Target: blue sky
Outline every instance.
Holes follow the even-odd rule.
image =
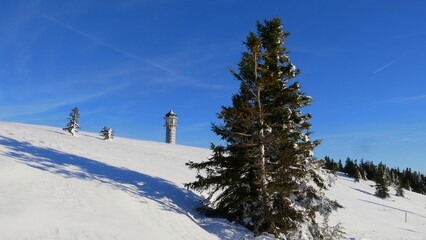
[[[77,105],[80,110],[82,131],[98,132],[106,125],[113,128],[118,136],[154,141],[164,141],[163,117],[171,108],[180,116],[177,137],[178,144],[206,147],[220,139],[210,131],[210,122],[217,122],[216,115],[222,105],[230,105],[232,94],[237,91],[239,84],[228,71],[228,67],[235,69],[244,48],[242,44],[250,30],[254,32],[256,21],[278,16],[282,18],[284,30],[291,33],[286,43],[293,63],[303,72],[297,77],[305,92],[316,100],[303,111],[313,113],[314,138],[323,139],[323,144],[315,150],[317,158],[329,155],[336,159],[348,157],[383,162],[392,167],[407,167],[426,172],[426,28],[426,1],[363,0],[355,1],[330,0],[326,1],[251,1],[229,0],[225,1],[157,0],[90,1],[86,0],[64,1],[1,1],[0,14],[0,121],[8,121],[64,127],[70,110]]]

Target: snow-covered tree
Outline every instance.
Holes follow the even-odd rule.
[[[395,185],[396,196],[404,197],[405,193],[404,191],[402,179],[401,177],[397,177],[397,179]]]
[[[78,123],[79,118],[80,114],[78,112],[78,108],[76,107],[73,109],[72,110],[70,114],[69,113],[69,118],[67,118],[69,121],[66,128],[63,128],[63,130],[68,132],[71,133],[72,136],[75,136],[76,133],[78,133],[78,129],[80,129],[80,127]]]
[[[400,183],[395,186],[396,196],[404,197],[405,194],[404,189],[401,183]]]
[[[363,180],[367,180],[367,174],[364,168],[364,162],[362,158],[361,161],[359,165],[358,166],[359,171],[361,175],[361,177]]]
[[[112,141],[112,140],[114,136],[114,132],[111,128],[107,128],[105,125],[104,128],[100,131],[101,135],[104,139],[105,140],[107,140]]]
[[[197,181],[185,185],[189,188],[200,190],[208,190],[211,196],[206,203],[211,208],[208,213],[221,215],[245,225],[256,233],[267,232],[283,239],[298,239],[304,236],[310,239],[321,237],[324,230],[319,224],[319,218],[325,218],[340,205],[336,202],[325,197],[322,191],[326,186],[320,172],[319,162],[313,156],[313,149],[321,143],[310,139],[310,122],[311,114],[302,114],[300,109],[310,104],[313,99],[301,92],[299,83],[291,80],[301,72],[290,62],[284,42],[289,33],[284,32],[279,17],[257,24],[257,33],[250,32],[245,43],[247,51],[242,54],[238,73],[232,70],[232,74],[241,82],[239,92],[232,97],[232,106],[223,108],[217,117],[224,122],[213,126],[213,131],[225,141],[226,145],[212,145],[213,156],[208,160],[200,163],[189,162],[187,165],[192,169],[198,169]]]
[[[326,219],[323,224],[324,226],[324,231],[323,235],[321,239],[324,240],[335,240],[346,239],[345,236],[345,232],[343,226],[339,223],[335,226],[329,226],[328,222]]]
[[[390,184],[387,174],[387,170],[386,166],[382,163],[379,163],[378,167],[377,168],[377,173],[375,181],[376,183],[376,195],[381,198],[388,198],[389,196],[389,190],[388,188]]]
[[[361,173],[358,167],[356,165],[355,167],[354,174],[353,178],[354,176],[354,181],[357,182],[359,182],[361,178],[362,178]]]

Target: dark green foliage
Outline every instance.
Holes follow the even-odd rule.
[[[395,187],[396,195],[397,196],[404,197],[404,190],[403,186],[402,181],[401,179],[398,179],[398,182]]]
[[[367,174],[364,168],[363,167],[364,162],[362,158],[361,161],[359,165],[357,165],[357,167],[362,179],[365,180],[367,180]]]
[[[339,171],[339,167],[338,163],[334,162],[330,157],[326,156],[324,158],[324,165],[325,169],[327,169],[332,170],[330,171],[334,173],[338,171]]]
[[[385,165],[381,163],[379,163],[378,167],[378,171],[376,177],[376,195],[381,198],[388,198],[389,196],[389,190],[388,188],[390,184],[388,177],[387,169]]]
[[[408,169],[403,170],[402,175],[402,184],[405,189],[412,190],[412,183],[413,177],[412,170],[410,168],[406,168]]]
[[[226,145],[212,145],[213,156],[208,160],[200,163],[188,162],[189,168],[198,170],[197,181],[186,184],[186,187],[202,191],[209,190],[210,195],[216,194],[211,200],[210,206],[215,209],[209,211],[245,225],[256,233],[267,232],[279,236],[283,234],[297,236],[301,225],[310,226],[310,234],[321,237],[321,229],[317,228],[316,212],[326,216],[339,206],[336,202],[328,200],[323,193],[307,183],[311,180],[321,189],[326,187],[318,173],[320,163],[312,157],[312,150],[320,143],[309,139],[311,125],[308,121],[312,116],[308,114],[303,114],[299,109],[309,105],[312,99],[300,91],[301,87],[298,82],[289,82],[300,73],[289,60],[284,42],[289,33],[282,32],[280,18],[275,19],[257,24],[257,33],[251,32],[244,43],[248,50],[242,54],[238,72],[231,71],[235,78],[241,82],[239,92],[232,97],[232,107],[223,107],[218,117],[223,123],[213,125],[212,130],[225,141]]]
[[[355,176],[355,172],[357,167],[354,161],[352,160],[348,157],[345,162],[344,171],[348,176],[353,177]]]
[[[422,194],[426,194],[426,176],[420,172],[412,171],[410,167],[402,171],[398,168],[392,168],[390,169],[385,166],[386,171],[388,175],[388,179],[389,183],[394,185],[397,192],[396,195],[403,196],[404,189],[413,191]],[[365,180],[369,180],[376,181],[378,174],[378,167],[373,162],[369,161],[364,162],[361,158],[360,164],[357,164],[357,160],[352,160],[348,157],[345,164],[345,166],[342,171],[348,175],[352,177],[357,181],[359,177],[357,172],[359,172],[361,178]],[[324,159],[325,162],[324,167],[327,169],[334,171],[336,165],[339,166],[341,162],[337,163],[327,155]]]
[[[104,140],[108,140],[110,141],[112,140],[114,136],[114,132],[111,128],[107,128],[105,125],[104,128],[100,131],[101,135],[104,139]]]
[[[358,167],[356,166],[355,165],[354,175],[353,177],[355,182],[359,182],[362,177]]]
[[[344,172],[344,168],[341,160],[339,158],[338,166],[339,170],[337,171],[341,172]]]
[[[409,187],[412,191],[420,193],[426,194],[426,186],[425,175],[415,171],[413,171],[409,168],[407,168],[407,169],[403,171],[403,176],[405,184],[405,185],[409,184]]]
[[[375,180],[376,178],[377,171],[377,167],[373,162],[369,161],[365,162],[361,165],[363,169],[364,169],[366,174],[366,178],[370,180]]]
[[[63,128],[63,130],[69,132],[73,137],[77,132],[78,134],[78,129],[80,129],[80,127],[78,123],[79,118],[80,114],[79,115],[78,109],[76,106],[69,115],[71,117],[67,118],[69,121],[66,128]]]

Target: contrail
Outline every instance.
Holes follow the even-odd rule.
[[[390,62],[379,68],[373,72],[374,74],[388,67],[400,59],[400,57],[398,57],[398,58]]]
[[[177,73],[165,67],[153,62],[140,57],[136,55],[123,50],[119,48],[115,47],[100,40],[84,32],[65,24],[57,20],[45,15],[41,15],[42,17],[63,27],[77,34],[95,42],[100,45],[119,53],[130,58],[132,58],[144,63],[151,65],[164,71],[171,74],[175,74]]]
[[[378,102],[380,103],[397,103],[413,101],[426,99],[426,93],[425,95],[421,95],[406,97],[402,97],[389,99]]]
[[[46,15],[39,15],[42,17],[49,21],[50,21],[63,27],[64,28],[92,41],[104,47],[121,54],[128,57],[157,68],[172,75],[176,79],[180,79],[179,84],[183,84],[188,85],[204,88],[212,88],[216,89],[219,88],[223,88],[223,86],[217,85],[204,84],[182,75],[172,70],[161,65],[143,58],[136,55],[132,53],[128,52],[116,47],[102,41],[86,33],[66,24]]]

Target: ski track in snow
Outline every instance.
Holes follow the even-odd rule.
[[[185,163],[189,161],[202,161],[210,156],[210,150],[192,147],[128,139],[116,137],[112,142],[102,140],[96,133],[80,132],[76,138],[66,134],[60,128],[13,123],[0,122],[0,240],[22,240],[26,239],[45,240],[85,240],[186,239],[202,240],[212,239],[239,240],[244,237],[248,239],[272,239],[265,236],[255,238],[243,227],[219,218],[207,218],[192,210],[200,205],[198,201],[204,197],[183,188],[183,183],[195,180],[195,172],[187,169]],[[341,222],[345,228],[348,239],[355,240],[406,239],[414,240],[421,239],[426,240],[426,196],[406,191],[406,198],[395,197],[392,191],[392,198],[384,200],[374,196],[373,182],[367,181],[355,182],[350,178],[338,173],[335,183],[326,193],[331,199],[335,199],[345,207],[332,215],[331,224]],[[405,224],[405,212],[409,222]]]

